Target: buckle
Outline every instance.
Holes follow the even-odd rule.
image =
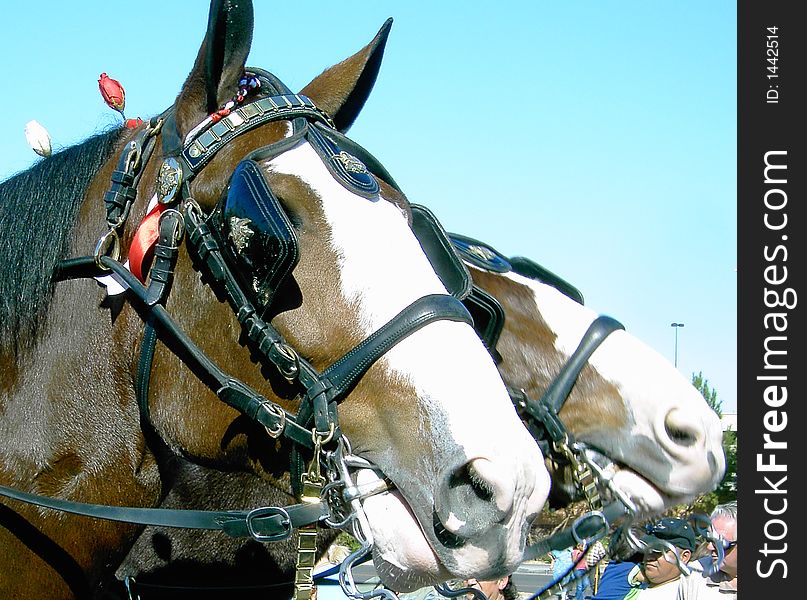
[[[573,522],[571,527],[572,535],[577,543],[585,542],[587,545],[592,542],[603,537],[608,533],[609,523],[602,511],[591,511],[581,516]],[[600,521],[599,530],[595,530],[590,535],[586,535],[586,531],[590,531],[588,520]]]
[[[262,507],[251,510],[246,516],[245,520],[248,531],[252,538],[260,542],[272,542],[281,541],[287,539],[291,536],[293,530],[290,516],[284,508],[280,507]],[[273,516],[281,516],[280,526],[284,528],[283,532],[271,534],[261,534],[256,529],[254,520]]]

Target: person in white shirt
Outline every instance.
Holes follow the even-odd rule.
[[[700,559],[693,564],[694,573],[692,578],[694,585],[683,591],[680,596],[680,600],[737,600],[737,501],[727,503],[716,506],[710,516],[714,532],[718,534],[722,544],[724,554],[722,563],[717,564],[719,556],[718,551],[713,542],[709,543],[710,556],[706,556]]]

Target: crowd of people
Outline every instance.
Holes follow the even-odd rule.
[[[642,539],[644,550],[622,560],[603,560],[604,550],[599,541],[588,550],[580,544],[575,549],[553,550],[550,554],[554,575],[563,589],[556,598],[565,600],[573,594],[576,600],[728,600],[737,600],[737,501],[716,506],[710,515],[712,539],[698,543],[698,535],[688,520],[677,518],[663,518],[648,526]]]
[[[697,543],[697,534],[687,520],[675,518],[664,518],[651,525],[642,540],[647,546],[646,550],[622,561],[611,561],[605,565],[598,587],[590,598],[595,600],[737,600],[737,502],[731,502],[716,506],[710,516],[714,540]],[[687,568],[688,574],[683,573],[679,563]],[[722,545],[722,552],[716,545]]]
[[[737,501],[716,506],[710,515],[712,535],[698,543],[698,534],[688,520],[669,517],[662,518],[648,526],[642,539],[644,550],[626,559],[608,560],[606,549],[599,540],[588,547],[582,543],[573,548],[553,550],[549,553],[553,575],[562,590],[556,598],[563,600],[597,600],[737,600]],[[467,579],[463,582],[464,587],[481,591],[490,600],[517,600],[520,596],[510,575],[494,580]],[[401,600],[438,600],[443,597],[435,588],[431,587],[400,596]],[[471,594],[465,597],[470,599],[475,597]]]

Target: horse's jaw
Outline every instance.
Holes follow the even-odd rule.
[[[397,489],[366,498],[362,504],[370,529],[370,534],[373,544],[373,559],[377,574],[384,585],[397,591],[404,592],[456,578],[464,579],[473,577],[494,578],[504,573],[512,573],[523,560],[524,536],[521,528],[508,531],[504,539],[496,532],[477,540],[447,547],[434,532],[434,526],[422,527],[414,513],[412,507]],[[356,474],[359,487],[370,485],[380,477],[377,471],[365,469]],[[506,528],[519,518],[515,516],[501,527]],[[501,553],[491,550],[502,545],[506,546]],[[492,560],[492,554],[498,558]]]
[[[691,383],[669,364],[626,332],[617,332],[604,342],[599,360],[600,372],[613,374],[611,380],[625,400],[627,417],[618,427],[607,431],[594,427],[584,428],[576,438],[608,457],[614,485],[618,485],[637,505],[658,512],[716,488],[725,473],[725,458],[722,446],[722,428],[718,417]],[[608,360],[630,355],[638,355],[644,353],[644,363],[635,369],[624,370],[621,374],[616,368],[604,369]]]

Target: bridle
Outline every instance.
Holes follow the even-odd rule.
[[[262,181],[253,161],[277,156],[306,139],[339,182],[360,195],[370,196],[378,192],[376,176],[397,189],[395,182],[371,155],[334,129],[330,118],[305,96],[292,93],[270,73],[250,68],[251,78],[242,81],[246,87],[259,88],[267,94],[202,123],[183,141],[178,136],[172,108],[145,124],[125,146],[105,197],[108,229],[98,241],[93,255],[61,261],[54,280],[113,276],[128,289],[127,299],[146,323],[136,383],[142,423],[149,424],[148,385],[156,342],[158,337],[218,398],[262,426],[271,438],[290,440],[292,448],[291,465],[293,491],[302,499],[299,504],[242,511],[201,511],[117,507],[73,502],[0,487],[0,495],[65,512],[138,524],[213,529],[266,542],[286,540],[295,528],[301,531],[295,597],[304,600],[310,597],[316,524],[322,520],[338,526],[363,517],[359,500],[368,492],[355,489],[348,470],[351,460],[349,444],[339,428],[337,408],[371,366],[397,343],[432,322],[446,320],[473,324],[470,314],[458,299],[448,294],[431,294],[416,300],[325,370],[318,371],[288,344],[266,316],[275,291],[295,266],[297,249],[293,229],[281,222],[285,212],[267,185],[256,193],[264,206],[274,209],[275,220],[268,223],[271,233],[253,231],[253,238],[263,237],[281,247],[268,275],[279,277],[251,290],[239,270],[245,250],[228,246],[233,233],[221,230],[229,223],[220,216],[237,203],[228,197],[208,216],[191,197],[189,184],[220,150],[235,138],[268,122],[291,121],[292,135],[252,152],[235,171],[251,190]],[[294,415],[216,365],[186,334],[165,308],[182,239],[203,279],[233,309],[249,347],[296,390],[301,406]],[[162,131],[164,157],[157,181],[157,236],[148,286],[120,262],[120,235],[128,219],[145,166],[154,152],[157,136]],[[421,245],[450,248],[450,243],[425,237]],[[445,235],[435,219],[428,236]],[[458,260],[448,256],[429,259],[443,265]],[[370,529],[357,525],[366,547]],[[302,455],[311,456],[307,469]],[[231,180],[230,189],[241,185]]]

